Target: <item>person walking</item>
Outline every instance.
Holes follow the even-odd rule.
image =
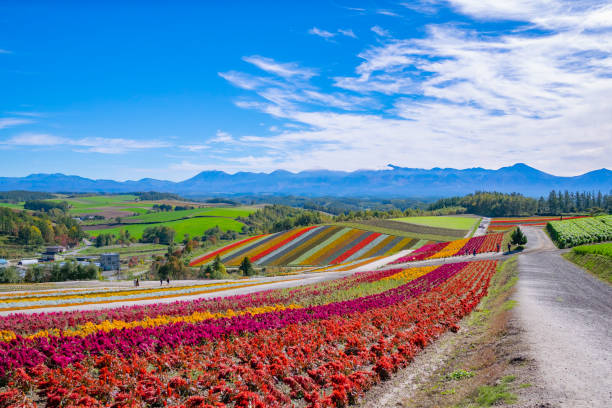
[[[163,280],[164,279],[160,278],[160,286],[163,286]]]

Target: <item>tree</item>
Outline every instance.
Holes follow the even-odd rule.
[[[255,274],[255,271],[249,258],[248,257],[244,257],[240,265],[239,270],[244,276],[251,276]]]
[[[526,244],[527,243],[527,239],[525,235],[522,232],[520,228],[518,228],[512,233],[511,238],[511,243],[514,245],[522,246]]]
[[[225,266],[223,264],[219,255],[217,255],[214,260],[211,266],[212,268],[211,278],[214,279],[224,279],[228,277]]]

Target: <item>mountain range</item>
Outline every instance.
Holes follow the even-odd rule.
[[[204,171],[189,179],[177,182],[147,178],[134,181],[130,180],[121,182],[112,180],[93,179],[61,174],[34,174],[24,177],[0,177],[0,191],[21,190],[52,192],[78,192],[119,193],[143,191],[170,192],[192,197],[226,196],[240,194],[257,194],[323,196],[368,197],[444,197],[467,194],[476,191],[516,192],[535,197],[548,194],[550,190],[593,191],[609,192],[612,188],[612,171],[604,168],[573,177],[562,177],[546,173],[522,163],[493,170],[478,167],[466,169],[440,168],[425,169],[407,168],[390,165],[385,170],[359,170],[351,172],[324,170],[313,170],[296,173],[280,170],[268,173],[239,172],[232,175],[221,171]]]

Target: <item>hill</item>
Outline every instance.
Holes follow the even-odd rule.
[[[612,187],[612,170],[602,169],[571,177],[560,177],[543,172],[521,163],[491,171],[479,167],[467,169],[435,168],[429,170],[389,165],[389,169],[379,170],[361,170],[350,172],[324,170],[304,171],[297,173],[279,170],[269,173],[240,172],[232,175],[221,171],[204,171],[189,179],[179,182],[148,179],[133,181],[96,180],[60,174],[33,174],[26,177],[0,177],[0,191],[17,190],[29,190],[49,192],[99,192],[112,193],[142,191],[161,191],[189,195],[270,194],[290,194],[312,196],[316,195],[364,197],[370,196],[389,197],[436,197],[468,194],[476,190],[506,192],[518,192],[535,197],[548,194],[551,189],[576,191],[593,190],[609,191]]]

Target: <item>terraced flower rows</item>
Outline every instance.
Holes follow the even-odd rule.
[[[189,266],[199,266],[211,262],[218,254],[226,265],[237,267],[244,257],[248,257],[252,262],[258,265],[283,265],[306,266],[333,265],[367,258],[393,254],[401,250],[407,249],[418,243],[417,239],[401,237],[339,226],[322,225],[295,229],[279,233],[262,235],[248,238],[232,244],[193,260]]]
[[[86,290],[42,291],[27,292],[16,294],[0,294],[0,312],[56,307],[61,307],[91,305],[144,300],[172,298],[213,293],[224,290],[256,286],[266,284],[266,282],[259,282],[245,279],[241,280],[183,286],[178,286],[141,289],[113,289],[103,288]]]
[[[0,369],[0,406],[85,406],[142,407],[146,406],[195,407],[341,407],[353,402],[373,385],[392,376],[395,371],[408,365],[419,351],[448,330],[458,331],[457,322],[472,310],[486,294],[489,282],[496,269],[495,261],[477,261],[426,267],[366,272],[341,279],[290,289],[273,290],[226,298],[136,306],[104,311],[83,311],[32,315],[18,314],[1,318]]]
[[[500,251],[503,238],[503,233],[497,233],[447,242],[437,243],[425,245],[406,256],[397,259],[391,263],[396,264],[429,259],[446,258],[450,257]]]
[[[495,232],[505,231],[518,226],[545,226],[548,222],[562,219],[565,220],[583,218],[587,216],[560,217],[540,216],[535,217],[528,217],[522,218],[518,217],[498,218],[493,218],[488,227],[488,231],[497,231]]]

